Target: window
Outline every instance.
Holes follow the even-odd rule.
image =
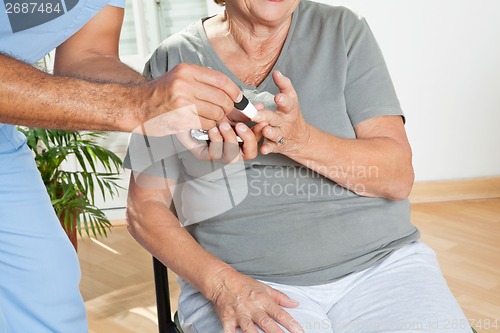
[[[181,30],[202,17],[207,16],[207,0],[126,0],[125,14],[120,41],[120,56],[123,61],[141,73],[145,63],[160,43],[169,36]],[[97,204],[101,209],[105,209],[105,212],[110,219],[124,219],[125,215],[124,211],[127,195],[126,191],[121,191],[119,196]],[[126,152],[128,139],[128,134],[122,133],[109,133],[106,142],[100,143],[123,158]],[[126,188],[128,184],[128,172],[125,172],[119,184]]]
[[[207,12],[214,14],[221,8],[212,4],[212,0],[126,0],[125,14],[120,41],[120,56],[122,61],[138,71],[142,72],[144,64],[162,40],[184,28],[202,17],[207,16]],[[100,197],[96,197],[96,205],[105,211],[109,219],[124,219],[127,194],[123,189],[118,197],[112,199],[108,198],[105,203]],[[121,157],[125,156],[129,134],[124,133],[110,132],[106,139],[98,143],[113,151]],[[53,67],[54,51],[35,65],[49,72],[52,72]],[[125,172],[118,183],[127,189],[129,175]]]
[[[150,55],[165,38],[181,30],[202,17],[207,15],[207,0],[127,0],[126,5],[124,22],[122,30],[120,45],[120,53],[122,60],[137,70],[142,71],[142,67]]]

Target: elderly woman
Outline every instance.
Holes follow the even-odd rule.
[[[226,0],[224,13],[201,20],[162,43],[145,67],[146,76],[155,79],[181,63],[194,63],[226,73],[260,109],[253,122],[236,111],[209,132],[211,142],[208,149],[212,159],[224,158],[233,163],[213,168],[209,178],[197,168],[204,163],[188,157],[188,153],[158,152],[162,146],[161,139],[151,138],[145,148],[157,163],[150,168],[158,170],[132,176],[129,192],[129,227],[132,234],[145,248],[180,276],[181,290],[179,312],[184,332],[214,333],[225,332],[359,332],[424,331],[452,329],[456,332],[469,332],[467,321],[444,281],[432,250],[419,241],[419,232],[410,222],[410,207],[407,198],[413,183],[411,151],[404,128],[404,118],[381,53],[365,20],[347,9],[301,0]],[[239,166],[225,147],[237,147],[236,134],[242,138],[241,156],[247,161]],[[162,175],[169,179],[168,187],[157,181]],[[231,198],[231,204],[221,204],[227,197]]]

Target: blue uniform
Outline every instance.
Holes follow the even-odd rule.
[[[80,273],[77,257],[54,212],[30,150],[27,146],[25,137],[17,131],[13,125],[0,124],[0,333],[82,333],[88,331],[84,304],[78,288]],[[37,61],[80,29],[107,4],[124,7],[123,0],[20,0],[0,0],[0,52],[30,64]],[[8,78],[0,78],[2,82]]]

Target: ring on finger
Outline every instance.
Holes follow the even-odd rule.
[[[277,142],[279,145],[284,145],[285,143],[285,141],[284,136],[280,138]]]

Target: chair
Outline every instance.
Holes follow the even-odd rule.
[[[171,316],[171,310],[169,289],[168,280],[168,272],[166,266],[154,257],[153,258],[154,280],[155,284],[158,320],[159,333],[183,333],[178,322],[177,313],[175,315],[173,320]]]
[[[167,269],[160,261],[153,257],[154,279],[155,283],[158,318],[159,333],[183,333],[178,320],[177,311],[172,320],[171,313],[170,296],[168,282],[168,273]],[[477,333],[477,331],[471,326],[473,333]]]

